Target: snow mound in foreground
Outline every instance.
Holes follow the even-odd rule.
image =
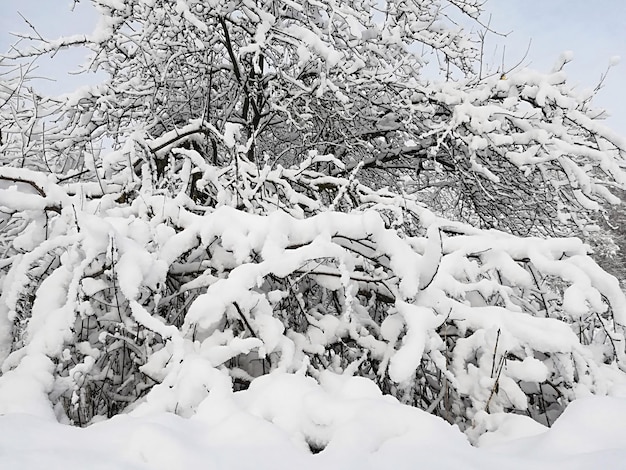
[[[140,409],[82,429],[63,425],[31,415],[9,414],[0,417],[0,454],[3,468],[10,469],[168,469],[208,468],[215,469],[381,469],[385,468],[404,469],[424,468],[449,469],[561,469],[622,468],[626,458],[626,398],[608,397],[578,400],[569,407],[550,430],[522,416],[491,415],[482,420],[488,431],[479,440],[479,448],[473,447],[457,428],[423,411],[398,403],[394,398],[382,395],[376,386],[367,379],[324,373],[318,382],[300,375],[273,374],[256,379],[248,391],[211,393],[203,402],[194,416],[188,419],[165,413],[152,414]]]

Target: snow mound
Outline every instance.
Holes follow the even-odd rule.
[[[239,392],[216,391],[209,394],[193,417],[187,419],[170,413],[143,415],[139,412],[123,415],[83,428],[71,427],[30,415],[14,413],[0,416],[0,452],[4,468],[55,469],[77,468],[90,469],[186,469],[201,468],[224,469],[346,469],[414,468],[419,461],[420,468],[455,469],[529,468],[550,469],[622,468],[626,452],[626,399],[614,397],[581,399],[574,402],[550,430],[525,417],[501,414],[489,416],[490,430],[481,437],[478,448],[472,447],[459,429],[423,411],[401,404],[394,398],[382,394],[373,382],[363,378],[343,376],[327,372],[318,381],[300,374],[273,373],[255,380],[248,390]]]

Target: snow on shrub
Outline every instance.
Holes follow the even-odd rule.
[[[215,386],[229,380],[235,390],[247,388],[254,378],[274,372],[301,372],[318,378],[325,370],[370,378],[386,393],[468,428],[476,412],[519,412],[548,424],[576,397],[608,392],[624,360],[625,299],[615,278],[603,272],[587,255],[587,247],[577,239],[520,238],[493,230],[483,231],[435,216],[412,196],[367,188],[355,178],[329,177],[316,168],[340,164],[327,156],[313,155],[296,168],[258,168],[248,161],[219,168],[203,163],[194,189],[189,184],[189,167],[198,157],[193,151],[175,152],[180,164],[167,175],[168,192],[160,191],[143,172],[125,185],[126,202],[120,202],[120,191],[93,195],[23,169],[5,168],[0,175],[43,188],[13,214],[31,222],[12,242],[25,253],[16,255],[2,285],[3,356],[0,398],[2,412],[39,409],[48,401],[59,417],[83,425],[101,417],[109,417],[139,404],[189,417]],[[340,200],[354,207],[344,212],[330,209],[321,200]],[[187,193],[200,190],[206,198],[199,207]],[[16,190],[0,189],[0,201]],[[24,399],[17,395],[24,387],[33,392]]]

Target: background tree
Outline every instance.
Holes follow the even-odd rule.
[[[626,212],[623,205],[608,207],[606,218],[604,217],[598,222],[599,230],[591,233],[589,237],[594,254],[594,257],[601,266],[620,280],[621,285],[623,290],[626,290]],[[622,201],[626,201],[626,192],[622,190],[615,192]]]
[[[25,222],[7,236],[0,310],[3,354],[0,394],[19,383],[33,387],[33,406],[54,405],[58,417],[79,424],[137,407],[165,409],[189,416],[210,391],[229,383],[237,390],[271,371],[303,372],[315,377],[327,369],[371,378],[386,392],[471,430],[483,412],[521,411],[549,425],[570,400],[590,392],[605,393],[623,376],[626,302],[617,282],[589,259],[587,246],[572,238],[538,238],[586,231],[604,202],[618,202],[609,189],[623,185],[623,140],[599,124],[587,97],[577,96],[564,79],[565,57],[550,75],[526,70],[482,79],[472,71],[478,57],[476,44],[458,20],[480,25],[479,1],[360,2],[260,2],[124,1],[94,1],[103,18],[92,35],[37,42],[21,56],[37,56],[75,45],[93,50],[89,68],[108,73],[102,84],[81,89],[63,99],[30,100],[24,115],[43,109],[23,127],[9,112],[2,117],[11,142],[37,142],[31,157],[20,163],[18,145],[4,146],[0,205],[11,215],[7,223]],[[442,65],[437,74],[426,60]],[[103,143],[113,150],[98,154]]]

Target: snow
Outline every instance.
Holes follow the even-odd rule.
[[[626,397],[587,398],[573,402],[551,428],[547,428],[522,415],[496,414],[479,416],[476,423],[486,430],[474,448],[457,428],[423,411],[400,404],[393,398],[382,395],[374,383],[366,379],[327,373],[318,381],[302,375],[275,373],[255,380],[247,391],[233,392],[224,385],[212,389],[195,412],[186,418],[169,413],[130,413],[82,428],[59,424],[35,413],[10,412],[0,416],[0,452],[4,469],[53,470],[71,468],[94,469],[192,469],[196,468],[231,469],[376,469],[383,468],[414,469],[418,460],[421,468],[454,469],[593,469],[621,469],[626,458]]]
[[[581,399],[572,403],[550,429],[529,421],[523,423],[524,417],[517,417],[513,423],[510,416],[504,419],[491,416],[491,422],[501,420],[498,431],[484,434],[479,441],[479,446],[485,450],[507,456],[512,459],[528,460],[534,464],[551,460],[560,468],[586,469],[599,468],[622,469],[626,451],[626,443],[624,439],[624,424],[626,420],[626,398],[622,397],[598,397]]]
[[[444,318],[437,318],[431,309],[412,305],[400,301],[397,306],[398,310],[407,326],[407,333],[403,338],[401,347],[390,360],[389,369],[390,377],[396,382],[400,383],[409,380],[413,375],[421,362],[426,346],[427,336],[426,332],[439,326],[442,322]]]
[[[224,138],[224,142],[227,147],[232,148],[236,145],[236,139],[240,136],[241,132],[241,125],[239,124],[227,122],[225,125]]]
[[[333,68],[340,62],[343,57],[342,53],[335,50],[330,46],[324,43],[313,31],[297,25],[290,25],[284,30],[288,33],[301,40],[303,44],[307,44],[309,51],[313,51],[324,59],[328,68]],[[306,57],[301,57],[300,60],[305,63],[308,58]]]

